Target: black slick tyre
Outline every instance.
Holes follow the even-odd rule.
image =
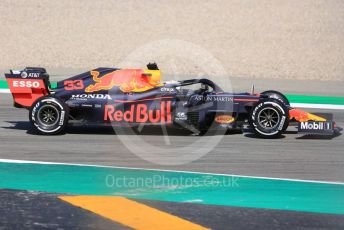
[[[278,99],[268,98],[269,99],[264,99],[258,102],[252,109],[249,120],[255,134],[260,137],[267,138],[275,138],[280,137],[287,128],[289,124],[289,111],[287,107]]]
[[[290,106],[290,103],[286,96],[281,93],[277,91],[271,90],[267,90],[269,91],[265,91],[260,94],[266,95],[270,98],[273,98],[278,100],[281,101],[284,105],[289,106]]]
[[[32,105],[29,111],[29,119],[32,126],[37,133],[45,135],[52,135],[59,134],[64,132],[68,122],[69,110],[66,104],[58,99],[51,96],[47,96],[37,99]]]

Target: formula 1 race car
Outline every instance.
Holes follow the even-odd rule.
[[[282,94],[276,91],[266,91],[258,94],[252,93],[226,93],[210,79],[195,79],[160,83],[160,71],[155,63],[149,63],[146,69],[133,69],[99,68],[80,74],[62,81],[57,82],[57,87],[53,89],[50,88],[49,76],[44,68],[28,67],[21,71],[12,70],[5,75],[16,107],[23,107],[29,109],[29,119],[34,129],[41,134],[55,134],[62,133],[68,124],[77,124],[86,125],[90,124],[119,126],[120,127],[137,127],[141,124],[148,125],[162,125],[168,127],[175,127],[197,131],[200,135],[210,130],[221,130],[242,129],[246,127],[258,136],[266,138],[274,138],[279,136],[292,124],[298,126],[298,131],[303,133],[332,135],[340,130],[330,116],[313,114],[297,109],[291,108],[288,99]]]

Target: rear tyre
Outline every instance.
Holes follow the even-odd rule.
[[[260,94],[266,95],[270,98],[273,98],[278,100],[281,101],[284,105],[289,106],[290,106],[290,103],[286,96],[281,93],[277,91],[271,90],[267,90],[269,91],[265,91]]]
[[[250,124],[252,127],[255,134],[260,137],[267,138],[275,138],[280,137],[287,128],[289,124],[289,112],[287,107],[283,103],[276,99],[271,98],[265,99],[258,102],[258,104],[254,106],[251,112],[250,117]]]
[[[58,99],[51,96],[47,96],[41,98],[34,102],[30,109],[29,113],[29,117],[31,125],[33,126],[34,130],[40,134],[49,135],[53,135],[58,134],[64,132],[68,122],[69,111],[67,105],[63,102]]]

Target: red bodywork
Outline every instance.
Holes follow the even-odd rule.
[[[11,78],[7,78],[8,85],[11,92],[13,96],[15,104],[18,105],[25,107],[30,107],[33,103],[35,101],[39,98],[41,97],[49,94],[49,92],[44,83],[44,79],[31,79]]]

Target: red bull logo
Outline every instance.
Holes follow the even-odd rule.
[[[327,120],[323,118],[318,116],[304,111],[299,109],[291,109],[290,111],[289,109],[289,114],[290,120],[294,119],[299,122],[314,121],[325,121]]]
[[[163,85],[160,82],[160,70],[153,70],[131,69],[124,69],[122,70],[117,70],[104,75],[104,76],[99,77],[100,73],[97,71],[91,71],[91,74],[95,83],[88,86],[85,90],[85,92],[94,92],[102,90],[109,90],[116,86],[123,92],[127,93],[128,92],[141,92]]]
[[[135,123],[172,123],[171,108],[171,101],[161,101],[159,109],[151,109],[145,104],[132,104],[129,110],[124,111],[123,109],[117,109],[115,105],[105,105],[104,110],[104,121],[108,121]]]

